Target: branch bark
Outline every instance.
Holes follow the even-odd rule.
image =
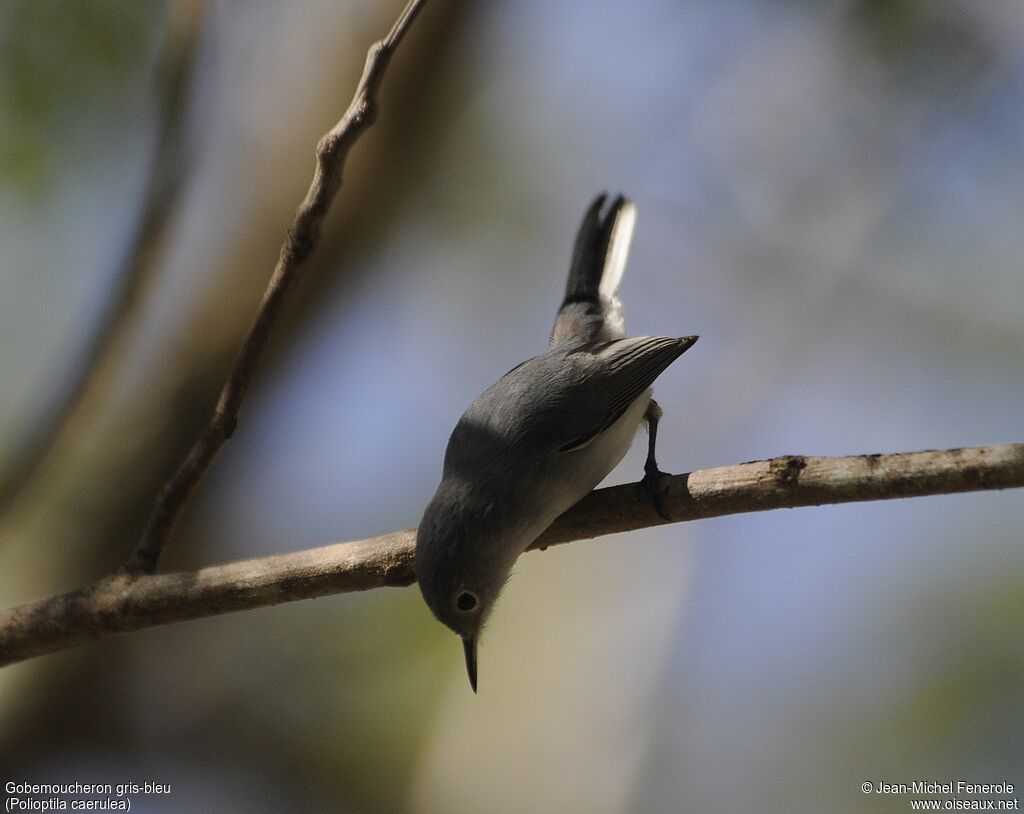
[[[78,590],[11,609],[0,615],[0,666],[68,648],[117,633],[324,595],[413,584],[415,531],[405,530],[374,538],[291,553],[206,567],[195,572],[149,575],[123,571]],[[1024,487],[1024,443],[933,451],[836,457],[787,456],[706,470],[665,478],[664,505],[675,522],[774,509]],[[530,548],[541,549],[571,541],[665,524],[638,483],[596,490],[558,519]]]
[[[363,73],[351,103],[342,118],[321,138],[316,150],[317,163],[313,179],[305,198],[298,208],[252,327],[244,341],[219,398],[211,420],[170,479],[161,489],[140,540],[123,568],[125,574],[153,573],[176,521],[196,486],[208,470],[217,454],[234,432],[242,403],[258,369],[272,332],[319,242],[323,221],[341,185],[344,167],[351,148],[375,119],[378,92],[393,54],[424,5],[426,0],[410,0],[385,38],[374,43],[369,49]]]

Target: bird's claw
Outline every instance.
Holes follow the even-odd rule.
[[[661,479],[669,475],[659,470],[656,465],[649,464],[645,466],[645,475],[641,482],[644,489],[650,497],[654,507],[659,516],[670,523],[672,519],[665,509],[663,501],[664,490],[661,487]]]

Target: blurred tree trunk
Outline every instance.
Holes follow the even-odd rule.
[[[293,212],[308,185],[314,165],[313,152],[317,139],[342,113],[357,83],[368,44],[386,31],[402,3],[379,6],[336,53],[336,63],[317,66],[322,80],[307,104],[308,119],[287,123],[287,146],[280,158],[292,179],[273,188],[275,195],[241,211],[249,217],[225,236],[215,259],[195,277],[206,283],[201,295],[174,317],[174,326],[128,386],[104,399],[86,425],[76,426],[54,450],[44,470],[0,524],[5,574],[0,578],[5,606],[82,584],[119,566],[135,544],[157,492],[207,422],[228,369],[253,318]],[[322,302],[324,286],[356,287],[351,262],[397,229],[403,195],[428,167],[434,144],[446,125],[443,70],[465,14],[464,4],[443,3],[429,8],[396,56],[380,96],[381,110],[376,126],[355,149],[334,211],[329,216],[320,248],[284,322],[278,327],[257,387],[274,375],[276,361],[300,322]],[[98,649],[89,649],[5,670],[0,682],[0,765],[14,766],[16,757],[53,738],[67,741],[104,732],[122,740],[130,733],[123,698],[130,677],[110,660],[113,653],[122,666],[133,645],[129,639]],[[163,567],[206,559],[183,539],[174,539]],[[256,433],[243,409],[238,431]],[[181,206],[187,211],[193,196],[185,194]],[[174,251],[174,234],[170,234],[168,254]]]

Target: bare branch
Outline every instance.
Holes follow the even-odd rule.
[[[64,431],[85,410],[91,395],[100,391],[109,378],[113,353],[124,336],[152,275],[158,246],[183,184],[185,174],[184,157],[185,104],[194,73],[204,7],[201,0],[181,0],[169,8],[171,20],[158,71],[159,95],[158,134],[153,161],[136,222],[118,265],[113,288],[89,337],[66,377],[67,383],[53,404],[26,436],[0,480],[0,513],[9,508],[37,472]]]
[[[321,226],[341,184],[344,166],[351,148],[375,119],[376,98],[387,67],[397,47],[422,8],[426,0],[410,0],[386,37],[370,46],[362,76],[349,107],[338,123],[321,138],[316,151],[317,164],[312,182],[305,198],[298,208],[253,324],[222,390],[211,421],[159,494],[141,539],[124,567],[127,574],[150,573],[154,571],[174,524],[197,484],[206,473],[220,449],[233,434],[242,404],[270,339],[272,331],[320,240]]]
[[[67,648],[116,633],[319,596],[389,586],[407,586],[414,581],[414,531],[406,530],[362,541],[343,543],[293,553],[212,566],[194,572],[157,575],[119,573],[73,592],[14,608],[0,615],[0,666]],[[693,472],[665,479],[664,505],[675,522],[783,508],[1024,487],[1024,443],[896,454],[837,457],[789,456]],[[538,549],[571,541],[665,524],[638,483],[597,490],[563,515],[531,547]]]

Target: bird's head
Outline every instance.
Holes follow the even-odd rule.
[[[477,685],[477,647],[482,630],[510,574],[515,558],[508,555],[514,548],[487,518],[466,516],[464,502],[446,493],[443,486],[428,506],[418,529],[416,547],[416,575],[424,599],[436,618],[458,635],[463,643],[467,670],[474,693]]]

